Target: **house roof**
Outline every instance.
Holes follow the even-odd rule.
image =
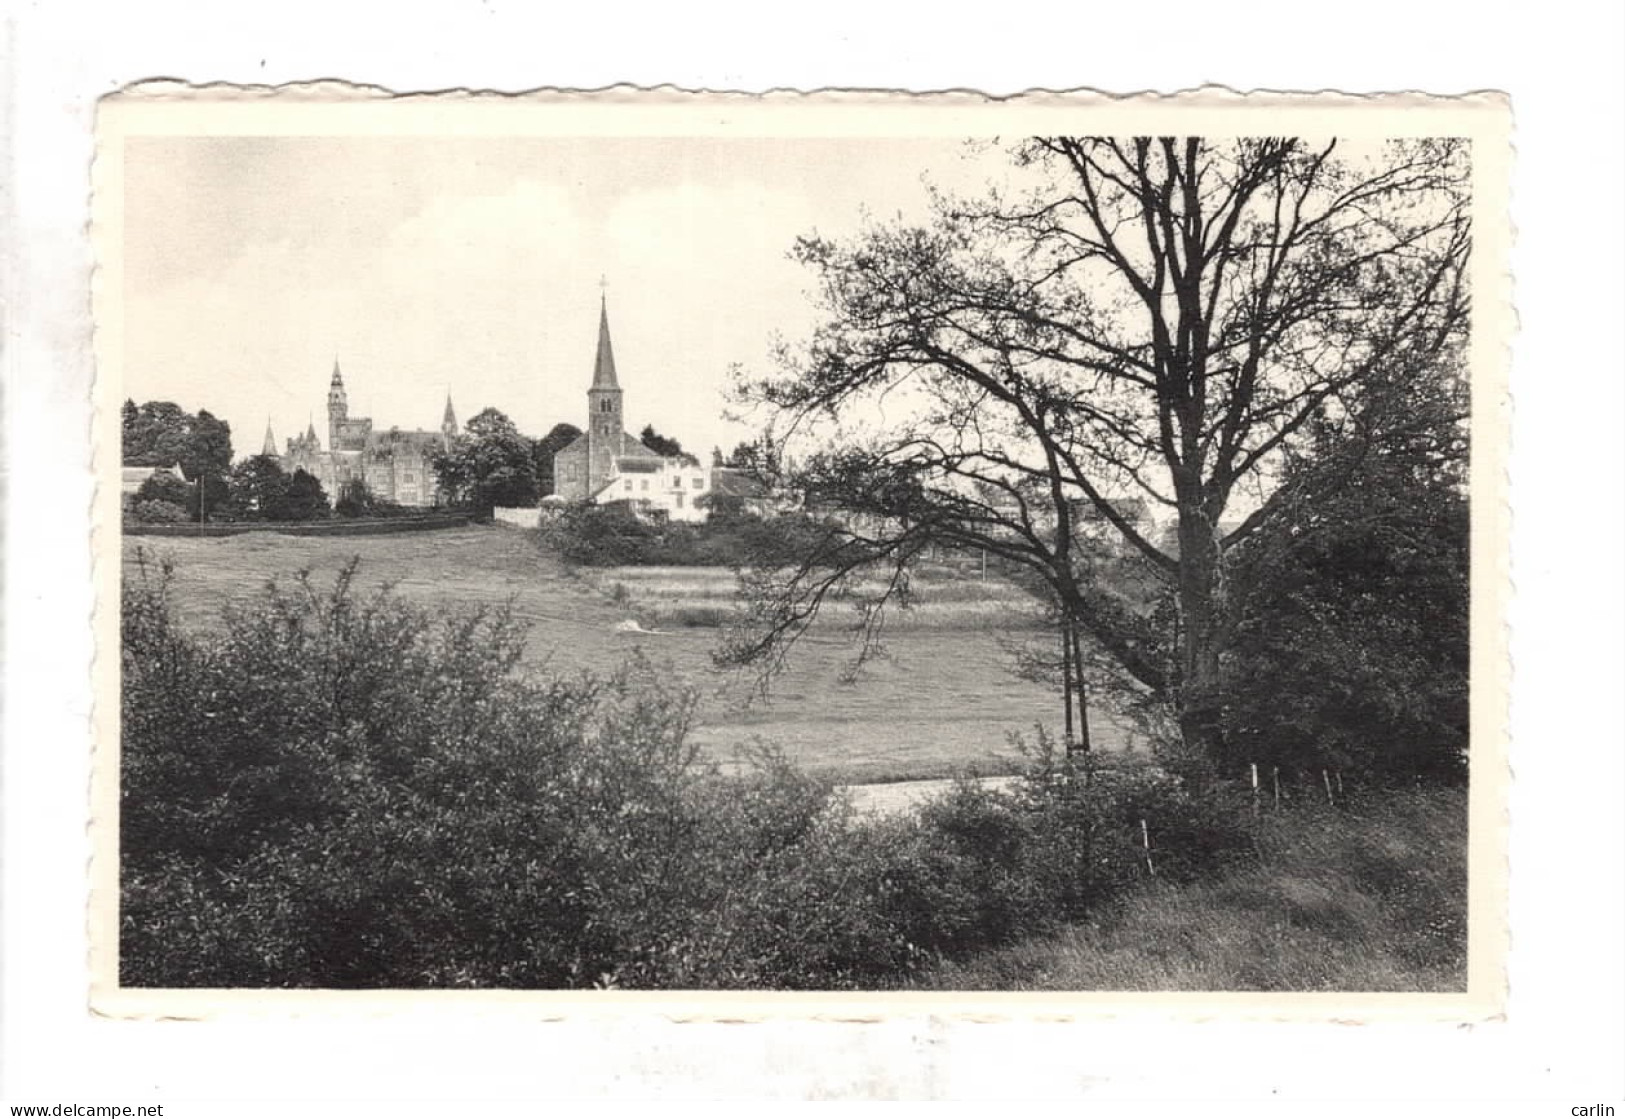
[[[136,492],[150,478],[159,474],[168,474],[185,481],[183,473],[177,466],[156,467],[152,466],[122,466],[121,471],[121,493],[128,494]]]
[[[723,467],[716,467],[711,470],[711,489],[713,493],[740,498],[757,498],[769,496],[769,488],[762,480],[737,468]]]

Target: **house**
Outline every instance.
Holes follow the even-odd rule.
[[[150,479],[156,476],[170,476],[183,483],[187,481],[178,465],[157,467],[151,466],[127,466],[121,468],[121,496],[128,497],[136,493]]]

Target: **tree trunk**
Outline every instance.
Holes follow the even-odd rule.
[[[1178,587],[1179,619],[1179,680],[1175,696],[1181,737],[1191,763],[1217,766],[1222,763],[1223,745],[1221,723],[1219,612],[1218,593],[1221,559],[1216,538],[1216,529],[1203,509],[1180,509],[1179,537],[1181,560]]]
[[[1079,743],[1078,748],[1080,752],[1089,753],[1092,749],[1092,743],[1088,720],[1088,706],[1083,673],[1083,664],[1081,646],[1081,639],[1077,625],[1069,622],[1067,630],[1074,676],[1074,685],[1077,702],[1077,711]]]
[[[1070,755],[1074,752],[1075,746],[1072,699],[1073,695],[1073,669],[1072,646],[1070,634],[1070,624],[1063,615],[1061,630],[1064,730],[1065,754]]]

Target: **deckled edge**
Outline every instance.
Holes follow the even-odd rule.
[[[788,1019],[835,1023],[876,1023],[910,1016],[970,1023],[1156,1020],[1364,1025],[1385,1022],[1453,1024],[1462,1028],[1504,1020],[1508,998],[1510,777],[1509,527],[1510,358],[1517,317],[1512,302],[1510,180],[1513,126],[1510,97],[1492,89],[1460,93],[1239,90],[1212,84],[1168,93],[1033,89],[1000,96],[963,88],[928,91],[824,88],[805,91],[775,87],[761,92],[618,84],[592,90],[541,86],[513,92],[462,87],[436,91],[400,91],[330,78],[263,86],[157,78],[136,82],[100,98],[96,106],[87,225],[91,251],[91,464],[95,480],[90,535],[94,600],[91,811],[87,820],[92,846],[87,914],[90,1012],[100,1017],[160,1021],[306,1016],[380,1017],[406,1011],[456,1015],[477,1003],[479,1012],[543,1022],[640,1014],[680,1023],[748,1024]],[[1490,299],[1475,283],[1472,373],[1473,645],[1471,827],[1491,829],[1472,840],[1469,986],[1466,993],[1381,995],[1285,993],[865,993],[320,991],[128,989],[117,987],[118,658],[104,656],[109,630],[116,648],[120,558],[116,487],[109,491],[106,454],[116,407],[105,349],[122,339],[122,306],[115,332],[107,326],[109,269],[99,236],[122,231],[122,199],[109,200],[108,187],[122,187],[122,159],[107,159],[109,108],[157,104],[440,104],[455,102],[555,105],[695,105],[717,101],[752,108],[767,104],[856,107],[881,103],[971,108],[1172,108],[1475,111],[1499,117],[1474,135],[1475,281],[1492,281]],[[1487,696],[1480,688],[1481,643],[1489,643],[1495,674]],[[1479,259],[1486,217],[1496,222],[1488,266]],[[1479,156],[1489,142],[1499,143],[1498,159],[1487,165]],[[1481,547],[1481,511],[1495,530]],[[1486,905],[1498,914],[1494,929],[1483,925]],[[1485,882],[1484,865],[1492,861],[1498,873]],[[1280,1003],[1306,1005],[1283,1013]]]

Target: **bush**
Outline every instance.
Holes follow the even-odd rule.
[[[142,500],[138,499],[130,503],[129,512],[130,517],[137,522],[153,524],[171,524],[186,523],[192,520],[191,516],[184,507],[166,500]]]
[[[542,540],[566,562],[582,566],[776,566],[810,554],[823,531],[811,518],[789,515],[763,519],[749,514],[717,515],[702,523],[643,520],[624,502],[601,505],[576,504],[542,527]]]
[[[1087,915],[1146,877],[1138,822],[1148,821],[1159,879],[1185,881],[1254,851],[1249,812],[1162,775],[1097,773],[1061,760],[1042,736],[1031,775],[1005,791],[962,782],[912,816],[865,820],[766,746],[751,749],[729,773],[701,757],[688,735],[695,697],[636,657],[613,676],[534,679],[520,672],[521,630],[502,610],[428,616],[386,591],[361,595],[352,564],[328,587],[301,575],[228,612],[219,635],[202,639],[177,629],[170,606],[170,571],[138,551],[123,592],[121,982],[130,986],[853,988],[893,986],[929,965],[1024,939]]]
[[[221,637],[202,641],[176,629],[169,604],[170,572],[139,555],[124,591],[121,979],[130,986],[812,986],[845,981],[860,956],[845,928],[845,816],[829,810],[829,792],[764,751],[750,757],[743,777],[725,777],[699,759],[687,736],[694,698],[635,661],[609,679],[530,680],[518,675],[519,633],[502,612],[430,618],[387,593],[359,595],[351,566],[327,589],[302,576],[229,614]]]

